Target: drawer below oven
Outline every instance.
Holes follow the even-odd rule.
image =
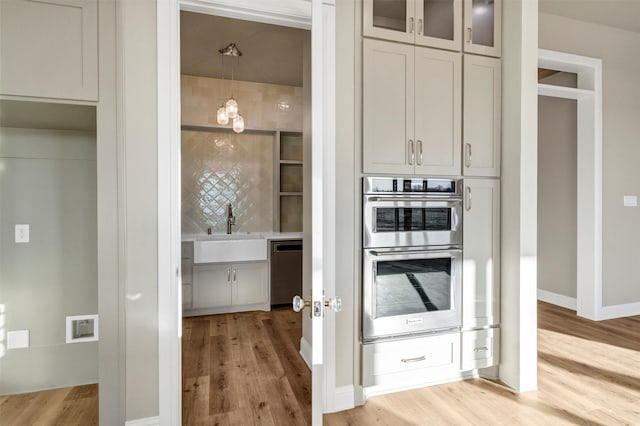
[[[460,333],[454,333],[402,340],[363,344],[363,386],[387,385],[391,386],[414,385],[438,381],[452,374],[460,371]]]

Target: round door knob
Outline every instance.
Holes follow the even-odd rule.
[[[294,312],[299,312],[305,307],[310,306],[310,302],[303,299],[300,296],[296,295],[293,299],[292,303]]]
[[[342,302],[340,297],[334,297],[336,298],[331,298],[327,300],[325,300],[325,307],[333,310],[336,312],[340,312],[342,307]]]

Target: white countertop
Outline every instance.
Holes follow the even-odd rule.
[[[250,232],[252,233],[241,232],[235,233],[235,232],[230,235],[236,234],[240,236],[249,234],[258,235],[262,238],[269,240],[299,240],[303,238],[303,232]],[[182,234],[182,242],[191,242],[195,241],[200,237],[205,237],[208,235],[203,233],[204,234]],[[212,234],[223,236],[227,234],[217,233]],[[234,239],[231,235],[228,239]]]

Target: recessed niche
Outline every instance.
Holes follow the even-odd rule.
[[[98,334],[99,326],[98,315],[81,315],[79,316],[70,316],[66,317],[66,343],[73,343],[98,341]]]

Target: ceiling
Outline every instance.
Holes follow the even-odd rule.
[[[238,67],[236,68],[236,58],[224,56],[224,79],[230,79],[232,64],[236,70],[234,77],[237,80],[294,86],[302,86],[303,56],[303,44],[305,39],[310,37],[310,31],[292,28],[183,11],[181,15],[181,74],[218,78],[222,78],[222,60],[218,50],[225,47],[230,43],[235,43],[243,55],[238,60]]]
[[[569,18],[614,27],[621,29],[640,33],[640,0],[539,0],[539,8],[540,12],[563,16]]]

